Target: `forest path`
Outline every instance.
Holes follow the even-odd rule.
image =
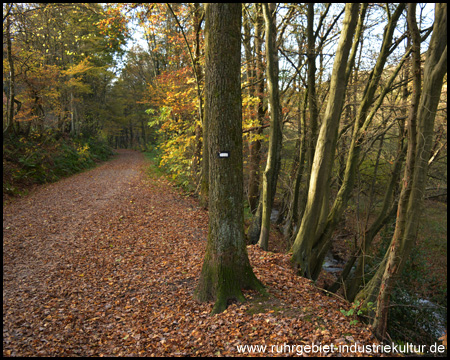
[[[289,255],[264,252],[256,246],[248,246],[249,255],[255,274],[267,286],[270,296],[264,299],[251,292],[244,293],[250,302],[230,305],[224,313],[210,317],[213,303],[198,303],[192,297],[201,269],[207,237],[207,213],[194,199],[183,196],[165,180],[146,175],[146,160],[140,152],[121,150],[116,158],[93,169],[39,188],[29,195],[3,207],[3,356],[132,356],[239,355],[238,346],[248,344],[338,344],[343,342],[369,344],[373,342],[371,333],[362,325],[350,325],[351,318],[342,316],[340,308],[348,309],[348,304],[322,294],[307,280],[296,276],[289,265]]]
[[[184,260],[191,256],[188,245],[198,249],[205,238],[205,211],[198,208],[192,200],[183,198],[162,180],[150,179],[145,173],[145,158],[140,152],[120,150],[116,158],[93,169],[41,187],[31,194],[3,207],[3,348],[7,355],[72,355],[115,354],[116,335],[123,338],[127,335],[136,341],[140,336],[135,328],[131,334],[131,325],[139,320],[133,314],[138,307],[147,317],[153,312],[150,303],[163,296],[164,289],[149,291],[157,278],[164,286],[168,278],[177,279],[166,272],[165,268],[180,268]],[[166,262],[175,250],[179,251],[180,263]],[[106,346],[109,340],[111,349],[96,352],[100,342]],[[195,263],[201,264],[200,253],[195,253]],[[183,238],[169,245],[169,241]]]

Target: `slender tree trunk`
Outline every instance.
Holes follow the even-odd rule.
[[[306,162],[307,160],[306,171],[306,185],[305,194],[309,194],[309,188],[314,157],[318,134],[318,113],[316,93],[316,81],[315,77],[316,73],[316,60],[317,56],[316,49],[316,36],[314,30],[314,3],[308,3],[307,12],[307,63],[308,67],[307,76],[307,85],[308,93],[307,95],[309,111],[309,133],[306,137],[307,145]],[[303,214],[306,206],[306,198],[303,198],[300,206],[299,213]]]
[[[266,50],[269,98],[271,123],[270,131],[269,148],[263,179],[262,208],[262,215],[261,232],[258,244],[263,250],[268,250],[268,243],[270,227],[270,218],[273,202],[275,196],[278,174],[280,166],[281,148],[281,142],[282,138],[280,116],[280,107],[278,83],[278,61],[276,41],[276,35],[275,4],[271,3],[270,6],[266,3],[262,3],[265,22],[266,42]]]
[[[203,136],[202,153],[202,172],[200,190],[200,201],[202,206],[206,207],[209,201],[209,156],[208,133],[208,129],[209,125],[207,116],[205,114],[206,108],[203,113],[202,122],[202,132]],[[205,14],[208,10],[209,4],[205,3]],[[206,33],[205,35],[205,50],[206,48]]]
[[[387,318],[391,293],[407,259],[417,235],[422,202],[427,178],[428,162],[432,145],[435,115],[440,99],[444,76],[447,71],[447,3],[436,4],[435,21],[424,68],[424,78],[422,94],[420,92],[420,35],[416,22],[415,10],[416,4],[408,4],[408,26],[412,35],[414,51],[413,56],[413,64],[414,82],[413,97],[417,100],[412,103],[411,115],[408,122],[410,136],[416,135],[415,139],[409,138],[411,147],[408,148],[407,163],[400,200],[395,231],[387,253],[387,259],[378,294],[376,310],[373,326],[376,336],[382,339],[386,337]],[[415,133],[410,131],[415,125],[417,129]]]
[[[288,246],[292,246],[293,242],[292,238],[294,230],[294,226],[297,226],[300,218],[299,210],[300,188],[304,171],[307,147],[306,140],[306,110],[307,92],[306,89],[299,100],[299,139],[299,156],[298,165],[294,182],[294,190],[292,208],[290,215],[286,224],[286,230],[285,237],[289,244]],[[304,99],[300,100],[302,96]]]
[[[14,119],[15,97],[15,74],[14,63],[12,55],[11,28],[11,19],[9,15],[7,18],[6,32],[7,42],[7,58],[10,71],[9,76],[9,93],[8,100],[7,123],[6,132],[14,131]]]
[[[216,300],[212,313],[218,313],[226,309],[229,300],[245,301],[241,289],[247,288],[263,291],[263,287],[254,274],[248,258],[244,236],[243,211],[243,173],[241,96],[240,73],[240,53],[241,3],[216,3],[208,5],[206,12],[206,34],[205,115],[209,124],[208,130],[210,171],[209,176],[210,191],[209,196],[209,231],[206,252],[198,285],[194,296],[201,301]],[[218,153],[228,151],[228,157],[221,157]]]
[[[255,29],[255,44],[256,60],[257,94],[259,101],[257,106],[258,118],[258,124],[260,127],[256,130],[256,134],[258,135],[262,134],[262,126],[266,111],[264,105],[264,69],[262,49],[263,37],[263,25],[264,21],[262,11],[262,4],[256,4],[257,10],[257,21]],[[251,192],[249,191],[250,202],[252,200],[252,213],[254,213],[252,220],[247,233],[249,243],[256,244],[259,240],[261,228],[262,208],[260,193],[260,183],[261,177],[259,173],[260,169],[261,153],[260,154],[261,144],[260,140],[254,142],[254,147],[252,151],[256,156],[251,161],[258,170],[255,176],[255,182],[252,182],[253,186]]]
[[[256,8],[255,38],[254,42],[256,63],[256,67],[255,71],[256,75],[256,83],[255,87],[256,91],[256,95],[259,99],[257,106],[257,117],[256,126],[262,125],[265,112],[263,107],[264,95],[264,70],[262,58],[263,28],[263,20],[261,4],[255,4]],[[255,131],[255,135],[251,134],[250,137],[250,169],[248,190],[249,204],[252,214],[255,214],[259,203],[260,183],[261,176],[260,172],[261,152],[260,154],[261,144],[260,137],[262,133],[262,128],[260,127]],[[258,239],[259,237],[259,230],[258,232]]]
[[[308,82],[309,117],[310,135],[308,141],[309,144],[308,149],[308,174],[312,173],[311,172],[317,140],[318,124],[318,110],[317,106],[315,77],[316,71],[316,59],[317,55],[315,51],[315,43],[316,37],[314,33],[314,3],[308,3],[307,14],[307,46]]]
[[[195,147],[192,168],[192,174],[194,179],[198,181],[199,166],[200,160],[202,157],[202,125],[204,116],[203,115],[203,102],[201,85],[203,80],[202,75],[202,71],[200,63],[200,48],[201,50],[200,37],[201,25],[203,17],[202,10],[199,3],[192,4],[193,18],[192,23],[195,33],[195,37],[193,59],[193,66],[195,74],[198,106],[198,121],[196,122],[195,133]],[[205,198],[200,200],[206,204],[207,200]],[[202,198],[202,193],[199,194]]]
[[[245,70],[245,83],[248,98],[252,98],[255,93],[254,74],[254,67],[253,62],[254,58],[252,53],[251,38],[251,23],[250,18],[246,10],[243,8],[243,27],[244,31],[243,38],[243,45],[245,56],[246,69]],[[248,197],[250,209],[252,212],[252,204],[256,211],[257,204],[254,204],[254,194],[251,194],[252,190],[256,187],[254,183],[257,181],[257,164],[254,163],[255,157],[255,152],[260,150],[255,148],[252,138],[251,132],[249,135],[248,147],[249,153],[248,160],[249,164],[248,187],[249,197]],[[250,106],[247,106],[245,115],[243,114],[249,121],[253,122],[255,116]],[[251,196],[253,201],[250,201]]]
[[[310,270],[309,263],[311,250],[313,243],[319,218],[323,201],[324,192],[331,170],[336,145],[338,128],[346,87],[346,71],[348,58],[352,45],[352,41],[356,27],[359,9],[359,4],[351,4],[349,2],[346,6],[343,27],[337,50],[331,78],[329,97],[326,110],[317,143],[311,175],[307,202],[301,225],[292,249],[293,254],[291,259],[294,265],[301,268],[300,275],[310,278]]]
[[[390,19],[384,33],[382,48],[376,64],[370,77],[369,83],[365,89],[363,98],[359,107],[347,160],[343,182],[329,215],[325,225],[316,234],[316,239],[314,245],[314,260],[312,274],[313,279],[317,279],[322,267],[322,265],[327,250],[330,246],[331,237],[333,232],[340,220],[350,198],[353,190],[353,186],[355,181],[361,147],[365,136],[366,130],[372,119],[376,110],[381,104],[403,63],[406,59],[405,55],[390,78],[387,85],[379,98],[373,110],[369,113],[369,109],[373,102],[376,90],[378,86],[392,43],[393,34],[398,20],[405,6],[404,4],[400,4]],[[360,31],[359,29],[355,42],[359,40]],[[359,23],[362,28],[362,20]],[[357,55],[355,51],[352,55]]]

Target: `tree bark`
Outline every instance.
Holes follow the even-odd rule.
[[[316,37],[314,34],[314,3],[308,3],[307,14],[307,53],[308,75],[308,91],[309,113],[310,136],[308,140],[308,174],[312,173],[311,172],[314,156],[315,146],[317,142],[318,122],[318,115],[315,80],[316,68],[316,60],[315,43]]]
[[[206,207],[209,201],[209,147],[208,138],[209,128],[209,121],[206,115],[206,104],[205,107],[202,120],[202,133],[203,137],[202,152],[202,172],[200,188],[200,201],[202,206]],[[206,24],[205,27],[205,50],[207,47],[207,41]],[[209,4],[207,2],[205,5],[205,14],[208,10]]]
[[[370,106],[372,105],[379,82],[390,50],[392,46],[392,39],[397,22],[406,5],[400,3],[385,29],[381,51],[371,75],[369,83],[365,89],[363,98],[359,107],[347,160],[343,182],[329,215],[325,225],[320,232],[316,233],[316,239],[314,245],[314,255],[312,267],[312,275],[313,279],[317,279],[321,270],[323,261],[326,255],[327,250],[330,246],[331,237],[333,232],[340,220],[350,198],[353,190],[359,159],[360,150],[365,137],[366,130],[372,119],[376,111],[382,102],[406,58],[405,55],[399,64],[388,81],[388,85],[383,90],[376,103],[373,110],[369,113]],[[359,41],[359,35],[358,33],[355,42]],[[362,27],[362,18],[358,24]],[[351,69],[347,69],[349,76]],[[364,15],[366,7],[365,5],[363,15]]]
[[[294,189],[292,209],[291,213],[289,215],[286,225],[285,238],[288,242],[288,246],[292,246],[293,242],[294,227],[298,226],[298,223],[301,215],[299,211],[300,187],[304,173],[306,154],[307,149],[306,138],[306,105],[308,93],[306,89],[303,94],[301,94],[299,101],[299,122],[298,126],[299,140],[299,160],[294,182]]]
[[[263,105],[264,97],[264,71],[262,57],[262,45],[263,41],[262,37],[263,31],[263,21],[261,4],[255,4],[256,8],[255,38],[254,42],[256,62],[256,67],[255,71],[256,75],[256,94],[259,99],[257,106],[257,124],[258,128],[255,131],[256,138],[251,134],[250,149],[250,169],[248,190],[249,206],[252,214],[255,214],[259,203],[260,183],[260,169],[261,155],[260,151],[261,147],[261,143],[260,136],[263,130],[260,126],[263,122],[264,115],[265,113]]]
[[[5,130],[6,133],[14,130],[14,119],[15,97],[15,74],[14,63],[12,55],[11,29],[11,18],[12,17],[8,16],[6,21],[7,21],[6,27],[7,47],[7,58],[10,72],[9,75],[9,86],[8,101],[7,122],[7,126]]]
[[[202,158],[202,131],[203,117],[203,104],[202,89],[201,85],[203,80],[202,69],[200,63],[200,54],[201,46],[200,39],[201,25],[203,21],[203,9],[201,8],[199,3],[192,3],[192,9],[193,15],[192,24],[195,34],[194,49],[192,63],[193,69],[196,81],[196,85],[198,106],[198,120],[195,127],[195,149],[193,158],[192,169],[193,178],[198,182],[199,164]],[[207,199],[200,199],[205,204],[207,203]],[[203,198],[203,193],[200,193],[200,197]]]
[[[408,4],[408,26],[412,35],[414,51],[413,53],[414,65],[413,71],[415,80],[413,92],[417,93],[413,95],[418,101],[412,102],[411,115],[408,122],[411,129],[416,123],[413,119],[417,117],[416,133],[409,131],[411,146],[408,148],[407,163],[399,205],[396,226],[387,254],[387,259],[380,285],[377,300],[376,311],[373,326],[376,336],[383,340],[386,336],[387,318],[391,294],[417,236],[421,207],[426,183],[428,166],[432,144],[435,117],[440,98],[444,77],[447,71],[447,3],[435,5],[435,21],[424,68],[424,78],[422,94],[420,94],[420,34],[417,27],[415,13],[416,4]],[[415,139],[411,138],[415,134]]]
[[[348,59],[357,22],[359,8],[359,4],[350,4],[346,4],[344,21],[333,67],[330,86],[329,97],[326,110],[316,146],[314,160],[312,168],[307,203],[300,228],[292,248],[293,255],[291,259],[294,266],[300,267],[300,275],[310,278],[310,268],[309,263],[311,250],[313,243],[323,202],[323,198],[330,174],[336,145],[339,122],[346,88],[346,71]]]
[[[200,301],[216,300],[212,313],[219,313],[226,309],[230,300],[245,301],[241,289],[246,288],[264,291],[262,285],[253,273],[248,257],[244,237],[243,208],[243,172],[241,94],[240,75],[240,53],[241,3],[216,3],[207,5],[206,18],[205,116],[209,125],[207,136],[209,144],[209,182],[210,186],[209,199],[209,230],[207,247],[199,282],[194,295]],[[220,157],[218,153],[228,151],[229,157]]]
[[[262,219],[260,236],[258,244],[264,250],[268,250],[268,243],[270,227],[270,218],[273,202],[275,196],[277,180],[280,166],[281,148],[282,135],[281,133],[280,110],[280,105],[278,83],[278,62],[276,38],[275,4],[272,4],[262,3],[265,22],[266,42],[267,74],[271,122],[270,131],[269,148],[266,165],[263,177],[262,208]]]
[[[261,153],[260,154],[261,145],[261,141],[255,141],[251,152],[256,155],[252,160],[252,164],[258,169],[255,175],[255,178],[251,189],[249,189],[249,195],[253,217],[247,233],[249,244],[255,244],[258,242],[260,236],[261,226],[262,209],[260,193],[260,182],[261,177],[259,173],[260,169]],[[266,110],[264,106],[264,68],[262,52],[263,34],[263,25],[264,21],[262,11],[262,4],[256,4],[257,10],[257,23],[255,29],[255,41],[256,63],[257,89],[257,94],[259,101],[257,106],[258,118],[258,122],[259,126],[256,131],[257,136],[258,135],[262,134],[262,125]]]

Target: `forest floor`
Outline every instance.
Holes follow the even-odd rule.
[[[354,351],[356,345],[365,346],[366,354],[372,355],[373,345],[379,344],[365,325],[352,316],[345,316],[340,309],[350,310],[350,304],[335,296],[327,296],[306,279],[297,277],[289,265],[289,255],[262,251],[256,246],[248,246],[249,257],[256,275],[266,286],[268,293],[265,297],[253,292],[244,292],[248,302],[231,304],[225,312],[210,317],[213,303],[199,303],[192,297],[201,270],[207,235],[207,212],[192,198],[184,196],[164,179],[146,175],[148,164],[140,152],[121,150],[116,158],[93,169],[39,188],[24,197],[3,206],[3,356],[237,356],[242,355],[267,356],[306,355],[362,356]],[[261,348],[249,348],[250,344]]]

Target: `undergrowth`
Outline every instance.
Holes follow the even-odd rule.
[[[31,133],[27,137],[12,135],[4,138],[3,145],[3,199],[13,196],[20,196],[27,193],[33,185],[52,182],[92,167],[98,162],[108,160],[113,154],[112,149],[101,140],[92,138],[72,138],[50,129],[42,133]]]
[[[150,161],[150,165],[147,172],[148,176],[155,178],[163,177],[170,181],[173,185],[181,189],[185,194],[191,194],[195,192],[195,187],[191,179],[187,173],[183,172],[179,172],[175,169],[170,166],[166,164],[164,165],[162,160],[163,156],[161,150],[158,148],[154,148],[149,151],[144,152],[146,158]]]
[[[388,319],[388,334],[397,343],[407,342],[417,344],[424,344],[431,345],[435,343],[440,343],[439,338],[446,332],[447,324],[447,224],[446,216],[447,204],[429,200],[425,202],[422,217],[420,221],[418,236],[401,273],[397,280],[394,290],[391,297]],[[368,265],[366,270],[368,274],[380,263],[391,241],[395,227],[395,223],[391,223],[385,227],[381,234],[381,241],[376,254],[370,266]],[[365,282],[369,281],[371,277],[366,277]]]

